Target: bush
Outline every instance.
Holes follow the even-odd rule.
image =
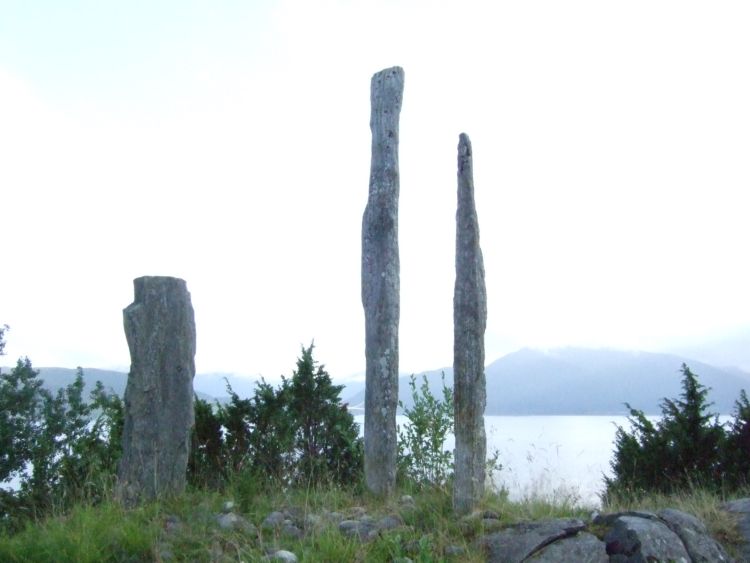
[[[333,385],[329,374],[313,358],[313,345],[303,349],[291,378],[283,378],[278,389],[262,380],[257,384],[253,398],[241,399],[227,383],[230,402],[214,410],[202,401],[196,408],[196,426],[189,466],[191,482],[196,485],[210,483],[209,475],[221,475],[221,480],[225,481],[238,473],[251,474],[255,479],[286,484],[297,482],[316,484],[327,482],[350,484],[360,481],[363,461],[363,447],[354,418],[341,403],[339,395],[343,387]]]
[[[363,463],[363,446],[355,420],[342,403],[339,396],[343,386],[333,384],[323,365],[317,365],[312,356],[313,347],[312,343],[297,361],[297,367],[291,379],[283,381],[282,392],[287,398],[292,432],[292,440],[296,459],[296,479],[310,483],[333,482],[345,484],[360,480]]]
[[[9,373],[0,373],[0,482],[15,478],[20,481],[20,490],[11,492],[3,491],[0,500],[0,514],[4,527],[11,529],[19,528],[26,518],[41,517],[56,509],[66,509],[81,500],[97,502],[105,495],[113,481],[121,451],[121,439],[123,419],[122,403],[119,397],[106,393],[99,381],[91,395],[92,403],[83,401],[83,371],[79,368],[74,382],[54,395],[42,387],[42,383],[28,358],[19,361]]]
[[[638,496],[650,491],[668,494],[699,486],[714,489],[721,485],[724,472],[722,461],[726,433],[718,420],[718,415],[708,412],[711,403],[707,402],[708,389],[698,382],[697,376],[691,372],[687,365],[682,364],[682,388],[681,399],[676,400],[664,399],[661,405],[662,419],[654,425],[641,411],[626,405],[630,411],[629,421],[631,426],[630,432],[618,427],[615,439],[615,451],[611,466],[614,476],[605,479],[606,495]]]
[[[750,483],[750,404],[746,392],[742,390],[739,398],[736,402],[732,420],[729,425],[722,461],[723,465],[725,482],[730,488],[739,489],[747,487]]]
[[[445,487],[453,473],[453,452],[445,449],[446,437],[454,430],[454,411],[452,390],[445,385],[445,374],[442,373],[442,400],[438,400],[430,390],[426,376],[422,375],[422,382],[419,392],[416,387],[416,377],[412,375],[409,382],[413,404],[412,408],[404,408],[403,402],[399,401],[399,405],[410,422],[402,428],[398,426],[398,445],[397,464],[399,480],[417,489],[428,487]]]

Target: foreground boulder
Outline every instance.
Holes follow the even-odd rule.
[[[191,428],[194,422],[194,409],[193,378],[195,374],[194,358],[196,349],[196,338],[193,309],[190,296],[184,280],[170,277],[142,277],[134,280],[135,301],[123,311],[124,326],[131,357],[131,364],[124,399],[123,453],[118,474],[117,495],[124,504],[131,505],[141,501],[182,492],[185,487]]]
[[[667,509],[658,513],[642,512],[625,512],[597,516],[589,525],[578,519],[554,519],[518,524],[481,538],[478,542],[487,554],[487,561],[494,563],[517,563],[526,562],[563,563],[569,562],[594,563],[604,563],[673,562],[677,563],[730,562],[730,558],[722,546],[710,536],[704,524],[694,516],[674,509]]]

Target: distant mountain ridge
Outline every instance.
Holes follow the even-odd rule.
[[[681,365],[686,363],[704,386],[711,388],[708,399],[713,402],[712,411],[722,414],[730,414],[742,389],[750,389],[750,374],[736,370],[727,370],[677,355],[646,352],[635,352],[573,348],[545,351],[525,349],[499,359],[486,367],[488,397],[487,414],[627,414],[626,403],[649,414],[661,414],[660,403],[665,398],[678,398],[681,392]]]
[[[94,388],[97,381],[101,381],[106,391],[116,394],[123,397],[127,383],[127,373],[113,370],[106,370],[95,368],[82,368],[84,376],[84,386],[83,397],[88,400]],[[77,373],[77,369],[53,367],[34,367],[39,373],[39,377],[43,382],[43,387],[54,393],[74,382]],[[196,389],[196,395],[203,399],[213,401],[213,396]],[[10,371],[11,367],[2,367],[3,372]]]
[[[659,406],[663,398],[678,398],[681,391],[681,364],[685,362],[698,377],[701,383],[710,388],[709,399],[713,404],[710,411],[730,415],[742,388],[750,391],[750,374],[737,368],[722,368],[674,354],[603,349],[568,348],[538,350],[526,348],[506,355],[486,366],[487,394],[486,415],[596,415],[627,414],[626,403],[649,414],[661,414]],[[257,380],[223,373],[196,374],[194,385],[197,395],[208,401],[227,399],[226,380],[240,397],[250,397],[254,391]],[[98,379],[105,387],[122,396],[127,380],[127,373],[84,367],[87,397]],[[62,368],[37,368],[48,389],[54,391],[71,383],[77,370]],[[365,385],[363,381],[347,381],[340,397],[355,413],[363,413]],[[446,384],[452,388],[453,378],[452,367],[425,372],[431,391],[439,397],[441,373],[445,373]],[[399,399],[408,407],[412,405],[408,375],[399,378]],[[420,373],[416,381],[419,387],[422,379]]]
[[[647,352],[602,349],[564,348],[545,351],[525,348],[502,357],[486,366],[487,396],[486,415],[602,415],[627,414],[626,403],[649,414],[661,414],[660,403],[665,398],[677,398],[681,392],[681,366],[683,362],[687,364],[702,384],[710,388],[709,399],[712,403],[711,411],[721,414],[730,414],[742,388],[750,391],[750,374],[736,368],[720,368],[678,355]],[[439,397],[441,373],[445,373],[446,384],[452,388],[453,378],[452,368],[446,368],[425,372],[432,393]],[[399,398],[407,408],[412,405],[409,386],[409,375],[399,378]],[[364,389],[347,399],[353,406],[364,407]],[[421,384],[423,374],[418,374],[417,385]]]

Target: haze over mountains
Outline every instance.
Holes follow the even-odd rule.
[[[487,392],[486,415],[571,415],[626,414],[625,402],[650,414],[660,414],[659,404],[664,397],[677,398],[681,391],[681,366],[684,361],[699,378],[700,382],[710,388],[709,398],[713,403],[712,412],[730,414],[742,388],[750,391],[750,374],[738,368],[719,367],[675,354],[577,348],[562,348],[550,350],[522,349],[500,358],[486,366]],[[256,384],[253,379],[227,374],[197,374],[193,385],[200,398],[227,400],[226,378],[241,398],[252,395]],[[119,394],[124,392],[127,376],[122,372],[84,368],[87,395],[96,381],[100,379],[107,388]],[[340,396],[355,413],[361,413],[364,402],[364,380],[334,381],[346,385]],[[60,368],[39,368],[46,387],[54,391],[74,380],[75,370]],[[452,368],[446,368],[425,372],[432,392],[439,397],[441,373],[445,373],[446,384],[452,388]],[[399,397],[406,407],[411,405],[409,375],[403,375],[399,383]],[[416,382],[421,385],[421,373]]]

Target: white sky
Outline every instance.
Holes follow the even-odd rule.
[[[401,368],[406,372],[451,365],[457,144],[460,131],[473,139],[476,194],[488,288],[487,361],[522,346],[582,345],[648,349],[750,326],[748,189],[750,181],[750,3],[674,1],[459,2],[417,1],[166,1],[0,0],[0,214],[2,230],[0,323],[9,323],[8,361],[27,354],[37,366],[125,367],[130,363],[120,311],[133,300],[132,279],[142,275],[172,275],[186,278],[196,312],[199,371],[223,370],[271,377],[291,373],[301,345],[315,339],[318,359],[339,377],[364,370],[364,323],[360,295],[360,220],[367,200],[370,155],[369,84],[372,73],[394,64],[405,68],[406,82],[401,121]]]

